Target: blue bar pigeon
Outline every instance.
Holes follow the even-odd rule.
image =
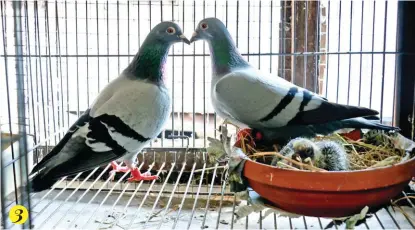
[[[31,175],[37,173],[30,181],[29,185],[31,192],[38,192],[49,188],[62,177],[72,175],[111,163],[115,172],[123,172],[132,171],[129,181],[152,180],[157,179],[157,176],[141,174],[134,164],[137,154],[153,139],[161,132],[170,114],[171,108],[171,100],[169,92],[164,83],[167,57],[171,45],[178,42],[183,42],[190,44],[189,40],[184,36],[180,27],[172,22],[161,22],[152,29],[132,61],[120,75],[106,86],[100,93],[93,103],[72,126],[59,143],[33,168]],[[127,167],[121,167],[115,163],[115,160],[123,160]]]
[[[346,105],[330,102],[326,98],[293,84],[282,78],[263,73],[251,66],[240,54],[232,38],[224,24],[218,18],[207,18],[200,21],[189,42],[204,40],[209,44],[212,66],[211,99],[214,108],[218,115],[239,126],[252,128],[259,132],[272,130],[287,131],[290,135],[285,136],[284,132],[278,134],[287,140],[302,135],[302,130],[306,128],[314,135],[318,132],[331,132],[341,128],[354,128],[365,127],[392,130],[396,128],[378,124],[361,118],[362,117],[378,115],[377,111],[368,108]]]

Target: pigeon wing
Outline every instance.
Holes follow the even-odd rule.
[[[215,85],[214,92],[220,108],[230,114],[237,119],[251,127],[280,127],[288,125],[303,125],[316,124],[362,116],[377,115],[376,111],[364,108],[333,103],[329,102],[324,98],[314,93],[293,84],[281,78],[264,75],[252,69],[246,70],[238,70],[223,76]]]

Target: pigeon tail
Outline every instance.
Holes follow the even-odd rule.
[[[44,176],[40,173],[41,174],[38,174],[32,178],[30,180],[28,184],[29,188],[29,192],[32,193],[40,192],[51,188],[58,180],[59,179],[48,177],[49,176]]]
[[[400,128],[391,126],[385,125],[381,123],[376,122],[373,120],[368,119],[365,117],[363,118],[358,118],[348,119],[341,121],[343,128],[367,129],[371,129],[387,131],[400,131]]]
[[[305,111],[298,113],[287,125],[313,125],[325,123],[335,121],[353,118],[370,116],[372,117],[379,114],[379,112],[368,108],[346,105],[334,103],[327,102],[323,102],[317,109]]]

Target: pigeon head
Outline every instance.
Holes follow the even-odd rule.
[[[321,155],[320,151],[317,145],[310,140],[303,138],[298,138],[293,140],[292,145],[293,143],[294,154],[292,155],[292,159],[295,160],[299,157],[302,161],[303,161],[308,158],[312,159],[313,160]]]
[[[223,22],[216,18],[206,18],[199,22],[199,23],[192,36],[189,42],[193,42],[199,40],[205,40],[209,42],[211,40],[216,38],[220,38],[224,36],[230,37],[226,27],[223,23]]]
[[[137,54],[124,71],[124,75],[134,78],[148,80],[153,83],[160,84],[164,82],[167,58],[170,46],[178,42],[183,42],[190,44],[189,40],[184,36],[180,27],[175,23],[166,21],[158,24],[150,31]]]
[[[223,22],[216,18],[207,18],[200,21],[191,38],[189,42],[193,42],[199,40],[205,40],[209,45],[212,62],[213,76],[222,76],[227,73],[228,73],[233,69],[247,67],[250,65],[242,58],[229,32]]]
[[[167,21],[158,24],[153,28],[147,37],[147,39],[155,40],[169,44],[173,44],[179,42],[183,42],[187,44],[190,44],[190,42],[183,34],[182,30],[179,25],[173,22]]]

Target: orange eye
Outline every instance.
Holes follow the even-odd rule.
[[[208,27],[207,23],[202,23],[201,26],[202,29],[204,30],[208,28]]]
[[[168,27],[166,32],[169,34],[174,34],[175,33],[175,29],[173,27],[169,27],[169,29]]]

